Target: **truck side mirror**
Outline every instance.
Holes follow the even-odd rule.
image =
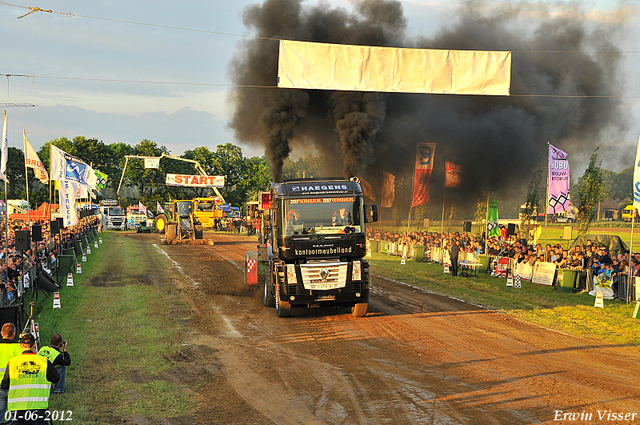
[[[378,221],[378,212],[377,205],[373,204],[375,205],[365,205],[365,223],[376,222]]]

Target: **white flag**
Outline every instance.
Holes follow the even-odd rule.
[[[139,208],[140,212],[145,213],[143,214],[147,215],[147,210],[146,206],[144,206],[140,201],[139,203]]]
[[[158,201],[157,203],[157,212],[159,213],[163,213],[165,212],[163,208],[159,203]]]
[[[78,216],[75,204],[76,202],[76,183],[69,181],[63,180],[60,181],[59,190],[60,212],[63,218],[64,225],[65,227],[72,226],[78,223]]]
[[[26,137],[26,132],[23,128],[23,135],[24,151],[26,166],[32,168],[33,168],[35,176],[44,184],[46,184],[48,180],[48,174],[43,164],[40,160],[37,154],[30,143]]]
[[[635,208],[640,210],[640,138],[639,140],[637,151],[634,168],[633,187],[633,194],[634,200],[633,205]]]
[[[6,111],[4,111],[4,124],[2,138],[0,166],[0,180],[7,180],[6,173],[6,169],[8,157],[8,150],[7,127],[7,120]]]
[[[98,179],[94,169],[78,158],[72,156],[51,144],[51,180],[65,180],[74,182],[91,190],[96,190]]]

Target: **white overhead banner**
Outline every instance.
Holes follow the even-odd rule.
[[[211,187],[220,188],[224,187],[225,180],[225,176],[212,176],[192,175],[166,174],[166,185],[171,186],[203,187]]]
[[[446,94],[510,95],[511,51],[472,51],[417,49],[368,46],[362,46],[280,40],[278,72],[278,87],[283,88],[313,89]]]

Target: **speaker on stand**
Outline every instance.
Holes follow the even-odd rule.
[[[15,249],[19,251],[25,251],[30,249],[30,232],[27,230],[15,230]]]
[[[42,228],[41,224],[37,223],[36,223],[32,225],[31,230],[31,240],[34,242],[40,242],[42,239]]]

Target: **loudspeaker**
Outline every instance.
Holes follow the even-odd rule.
[[[2,325],[9,322],[14,324],[16,327],[16,339],[21,332],[23,328],[24,324],[23,312],[23,308],[22,304],[15,305],[5,306],[0,307],[0,322]]]
[[[63,219],[62,217],[58,217],[56,220],[58,223],[58,227],[61,231],[62,230],[65,228]]]
[[[52,220],[50,223],[50,232],[53,236],[53,234],[58,234],[60,233],[60,229],[58,225],[58,221],[56,220]]]
[[[507,235],[510,236],[515,235],[515,226],[517,226],[513,223],[509,223],[507,229]]]
[[[38,242],[42,240],[42,229],[41,224],[33,224],[31,230],[31,240],[35,242]]]
[[[463,231],[465,232],[469,232],[471,231],[471,227],[472,223],[471,221],[465,221],[463,227]]]
[[[38,288],[46,292],[50,293],[57,292],[60,287],[55,281],[52,275],[44,270],[38,275],[36,281]]]
[[[30,236],[28,230],[15,230],[15,249],[20,251],[24,251],[30,249]]]

